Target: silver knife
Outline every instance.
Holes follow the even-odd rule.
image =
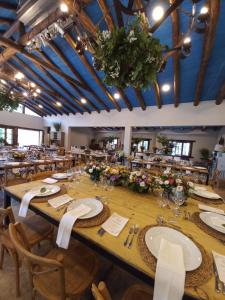
[[[219,277],[215,261],[214,259],[213,266],[215,277],[215,289],[217,293],[221,293],[221,289]]]

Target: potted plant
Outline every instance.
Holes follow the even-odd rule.
[[[54,127],[56,132],[59,132],[61,129],[61,123],[57,122],[55,122],[54,124],[53,122],[53,127]]]
[[[207,162],[207,160],[208,162],[210,157],[210,153],[209,149],[205,148],[200,149],[199,151],[201,155],[201,159]]]
[[[169,155],[173,154],[172,153],[173,145],[166,136],[161,135],[157,137],[158,144],[159,142],[163,147],[164,154]]]

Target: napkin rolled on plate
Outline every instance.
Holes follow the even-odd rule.
[[[60,222],[57,235],[56,244],[60,247],[66,249],[68,249],[70,238],[73,226],[74,226],[74,224],[78,218],[87,214],[91,211],[91,208],[90,207],[83,204],[82,204],[75,208],[76,209],[71,210],[64,214]]]
[[[185,270],[183,252],[182,246],[172,243],[162,238],[161,240],[157,263],[155,278],[154,293],[153,300],[182,300],[184,292],[185,276]]]

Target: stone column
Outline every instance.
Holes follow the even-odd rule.
[[[131,145],[132,129],[132,127],[131,126],[127,126],[125,127],[124,138],[124,146],[123,148],[126,155],[130,155]]]

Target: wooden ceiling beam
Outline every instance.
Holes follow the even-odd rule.
[[[32,72],[33,71],[32,68],[30,72],[29,71],[30,70],[27,65],[26,68],[26,72],[27,72],[31,73],[32,75],[33,73],[33,75],[35,79],[34,79],[28,75],[27,74],[27,73],[26,74],[26,76],[29,80],[34,81],[37,87],[41,89],[44,89],[44,93],[48,94],[52,94],[54,98],[59,96],[55,93],[56,92],[52,90],[52,92],[48,90],[45,90],[45,88],[39,85],[38,82],[39,81],[40,81],[47,86],[52,87],[46,82],[45,84],[45,81],[40,78],[37,74]],[[18,72],[18,71],[22,71],[20,69],[11,62],[6,63],[11,66],[10,67],[14,70]],[[64,106],[62,110],[67,114],[68,114],[68,112],[64,110]],[[17,62],[20,63],[20,62],[21,61]],[[18,57],[17,59],[19,60]]]
[[[178,52],[176,51],[173,56],[174,77],[174,95],[175,99],[174,104],[175,107],[178,107],[180,100],[180,56]],[[179,27],[180,25],[179,14],[178,9],[174,9],[171,14],[172,24],[173,47],[177,47],[175,46],[179,43],[180,35],[180,31]],[[172,5],[174,1],[175,0],[170,0],[170,4]]]
[[[221,87],[216,98],[216,105],[220,105],[223,101],[225,98],[225,82],[224,82]]]
[[[24,30],[24,26],[23,23],[18,20],[15,20],[11,25],[9,29],[6,31],[5,32],[3,35],[4,38],[10,38],[14,33],[19,31],[20,32]]]
[[[142,109],[142,110],[146,110],[146,106],[144,100],[144,98],[143,97],[140,89],[135,88],[134,91],[135,89],[135,93],[139,103]]]
[[[98,107],[86,96],[83,93],[78,87],[73,85],[73,87],[80,96],[81,98],[85,98],[88,104],[89,105],[96,111],[99,113],[100,113],[100,111]],[[64,63],[68,62],[67,61],[64,56],[56,46],[52,43],[49,43],[50,48],[55,52]],[[52,63],[48,56],[44,53],[43,52],[39,52],[39,53],[43,59],[44,59],[49,62],[47,63]],[[69,62],[68,65],[66,64],[68,66],[69,66]],[[75,75],[74,72],[73,74]],[[57,51],[58,49],[59,51]]]
[[[13,22],[13,20],[11,19],[0,17],[0,24],[3,25],[11,25]]]
[[[50,70],[54,72],[69,82],[72,82],[77,85],[84,88],[82,84],[77,80],[62,72],[61,71],[61,70],[56,67],[49,64],[33,54],[26,51],[23,46],[20,45],[16,43],[9,39],[2,37],[0,37],[0,45],[14,49],[17,52],[22,54],[26,57],[32,61],[37,65]]]
[[[81,60],[90,73],[94,79],[95,81],[107,97],[110,101],[116,108],[119,111],[121,111],[121,108],[118,103],[108,91],[105,86],[102,82],[98,77],[95,72],[93,68],[90,64],[85,56],[86,55],[81,55],[78,53],[77,53],[79,56]],[[70,46],[77,52],[76,47],[76,43],[71,36],[67,33],[64,36],[64,37]]]
[[[0,9],[4,9],[16,11],[17,9],[17,5],[12,4],[10,3],[4,2],[0,2]]]
[[[155,92],[156,102],[158,108],[160,109],[162,106],[160,92],[159,86],[157,81],[156,79],[153,83],[153,87]]]
[[[195,92],[194,105],[197,106],[199,105],[201,97],[201,93],[203,88],[205,78],[210,57],[212,52],[215,37],[216,29],[220,11],[220,0],[210,0],[208,1],[209,9],[209,16],[210,14],[209,23],[205,33],[201,61],[200,68],[198,74],[197,82]]]

